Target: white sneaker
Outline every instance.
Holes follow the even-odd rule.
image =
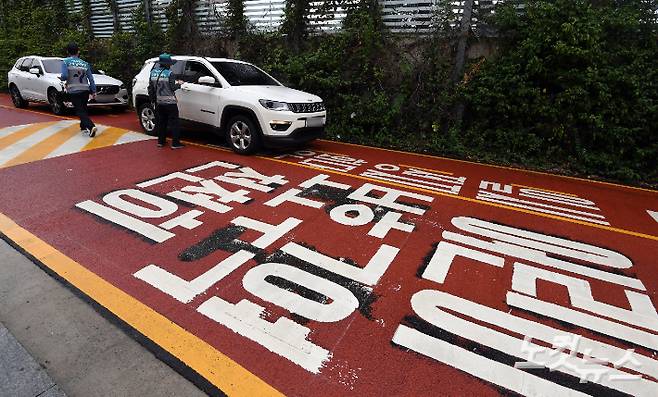
[[[89,129],[81,129],[80,131],[82,134],[89,135],[90,133]]]
[[[90,131],[89,136],[93,138],[94,137],[95,137],[97,131],[97,127],[95,125]]]

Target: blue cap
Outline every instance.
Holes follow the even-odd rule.
[[[171,58],[171,55],[167,53],[164,53],[159,56],[159,63],[165,65],[172,65],[176,63],[177,61]]]

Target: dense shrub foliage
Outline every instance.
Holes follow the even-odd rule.
[[[0,0],[0,84],[6,87],[6,73],[17,57],[28,54],[61,55],[66,42],[74,40],[82,45],[84,58],[129,84],[144,60],[163,51],[241,58],[256,63],[290,86],[322,95],[329,110],[329,136],[335,139],[577,174],[658,185],[658,26],[655,0],[527,0],[520,9],[513,0],[498,8],[491,22],[497,31],[496,52],[491,57],[471,59],[461,80],[456,85],[451,82],[455,41],[454,24],[446,14],[437,15],[437,30],[433,35],[417,36],[392,35],[384,29],[377,1],[367,0],[352,4],[342,30],[331,34],[310,34],[305,12],[309,1],[287,0],[286,20],[280,33],[258,33],[247,27],[242,0],[231,0],[226,29],[211,37],[202,37],[190,16],[194,0],[175,0],[166,12],[172,22],[166,31],[148,23],[141,8],[134,12],[135,32],[119,32],[109,39],[94,39],[90,33],[87,15],[62,12],[66,0]],[[463,119],[455,117],[457,104],[465,108]],[[330,0],[326,10],[346,2],[342,0]],[[471,36],[471,44],[481,39]]]
[[[65,0],[55,0],[47,2],[28,1],[0,0],[0,83],[3,89],[7,86],[7,72],[13,65],[18,57],[33,54],[61,54],[68,41],[76,41],[86,45],[88,35],[77,27],[82,25],[80,15],[69,15],[64,11]]]
[[[484,62],[481,69],[465,87],[464,93],[470,106],[469,116],[464,127],[470,134],[469,149],[490,154],[496,159],[559,165],[584,173],[592,173],[624,180],[658,181],[658,40],[655,1],[608,1],[557,0],[532,2],[521,17],[510,7],[499,10],[497,21],[503,39],[499,57]]]

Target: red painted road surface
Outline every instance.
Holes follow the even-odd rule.
[[[5,94],[0,94],[0,127],[24,124],[42,121],[49,121],[61,119],[76,119],[70,114],[62,117],[54,115],[50,110],[49,106],[33,103],[23,110],[16,110],[13,106],[10,96]],[[116,113],[112,110],[108,108],[91,108],[89,113],[91,117],[96,124],[101,124],[128,129],[135,131],[140,131],[139,123],[134,112],[130,111]]]
[[[650,214],[658,210],[657,192],[444,159],[321,141],[302,151],[266,156],[244,157],[216,148],[191,145],[183,150],[160,149],[147,140],[1,169],[0,212],[56,249],[221,352],[275,389],[287,395],[457,395],[658,395],[658,316],[656,312],[658,223]],[[2,126],[42,121],[43,115],[0,108]],[[115,118],[125,127],[134,113]],[[522,367],[530,361],[553,370]]]

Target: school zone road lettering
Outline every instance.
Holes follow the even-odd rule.
[[[289,395],[308,395],[321,388],[323,395],[363,394],[368,395],[498,395],[506,391],[527,395],[658,395],[658,315],[655,309],[655,253],[658,248],[657,224],[651,215],[658,201],[656,193],[458,162],[321,142],[303,151],[256,157],[241,157],[223,150],[191,146],[180,152],[157,150],[151,140],[111,147],[0,169],[5,188],[0,195],[3,234],[26,252],[51,247],[52,251],[34,256],[47,266],[54,257],[65,258],[91,274],[81,285],[95,277],[133,302],[171,322],[157,332],[190,336],[185,346],[160,345],[229,394],[248,394],[247,387],[263,387]],[[162,340],[136,314],[123,320],[152,340]],[[220,354],[212,359],[189,359],[189,351],[203,346]],[[105,303],[106,292],[86,291],[92,299]],[[11,240],[18,230],[33,237]]]

